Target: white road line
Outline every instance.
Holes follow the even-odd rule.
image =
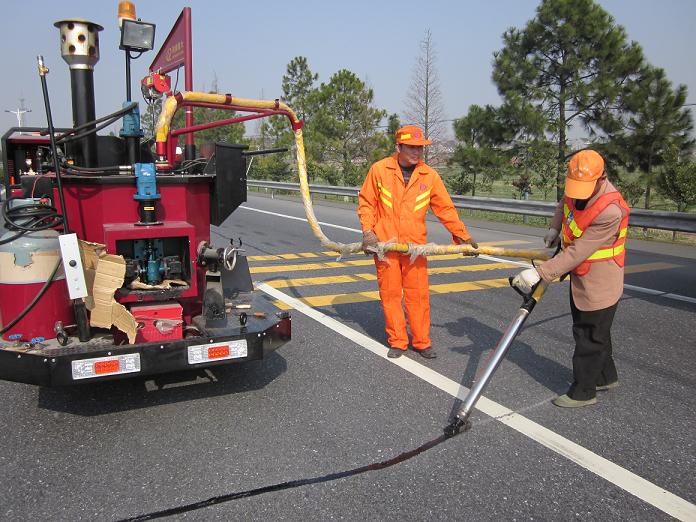
[[[272,212],[253,208],[241,205],[243,206],[238,207],[244,209],[284,218],[287,219],[302,221],[307,222],[307,218],[301,218]],[[363,231],[356,229],[323,222],[318,222],[320,225],[338,229],[360,233]]]
[[[477,409],[564,457],[673,517],[683,521],[696,520],[696,505],[689,502],[596,454],[581,446],[493,401],[482,396],[478,402]],[[388,349],[380,343],[290,296],[261,282],[256,282],[256,288],[285,303],[299,312],[327,327],[362,347],[381,357],[456,398],[464,401],[469,389],[454,381],[407,357],[392,359],[387,358]]]
[[[626,284],[625,283],[624,288],[634,291],[650,295],[696,304],[696,298],[693,298],[672,293],[667,293],[652,289]],[[284,218],[289,219],[307,222],[307,218],[301,218],[287,215],[253,208],[244,206],[240,206],[240,208]],[[522,267],[531,267],[529,263],[496,257],[487,255],[480,255],[479,258],[497,262],[502,262],[516,264]],[[319,222],[320,225],[358,233],[362,234],[362,230],[321,222]]]

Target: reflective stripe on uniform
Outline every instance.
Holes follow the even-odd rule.
[[[625,248],[624,244],[611,248],[599,249],[586,259],[589,261],[603,260],[617,256],[623,252]]]
[[[427,199],[414,207],[414,212],[426,206],[430,203],[430,198]]]
[[[392,196],[391,192],[386,189],[381,183],[378,183],[378,187],[380,192],[387,196],[387,197],[392,198]]]
[[[393,209],[392,202],[387,199],[383,196],[380,196],[380,200],[388,207]]]

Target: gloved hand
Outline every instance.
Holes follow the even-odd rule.
[[[540,281],[540,276],[535,268],[530,268],[524,270],[515,276],[512,281],[512,285],[522,291],[523,293],[528,294],[531,292],[532,287]]]
[[[549,228],[543,239],[546,247],[548,248],[557,247],[559,240],[559,231],[553,228]]]
[[[461,244],[468,244],[472,246],[473,248],[478,249],[479,247],[478,243],[473,240],[473,238],[466,239],[460,238],[456,236],[453,236],[453,240],[456,244],[460,245]]]
[[[379,240],[376,234],[371,230],[363,232],[363,237],[362,246],[363,250],[366,255],[372,255],[376,252],[373,250],[367,250],[370,248],[374,248],[378,244]]]
[[[470,245],[475,248],[478,248],[478,244],[473,238],[465,239],[456,236],[452,236],[452,241],[457,245]],[[461,254],[465,257],[472,256],[478,256],[478,254],[470,254],[464,252]]]

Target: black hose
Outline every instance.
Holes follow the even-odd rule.
[[[1,209],[2,216],[9,230],[18,230],[23,232],[16,237],[19,237],[25,233],[51,229],[60,225],[63,223],[63,216],[60,215],[55,207],[40,203],[33,203],[12,208],[9,207],[10,202],[18,198],[4,200]],[[10,242],[9,238],[2,241],[0,244],[4,244]]]
[[[104,116],[93,121],[85,123],[66,132],[57,137],[56,143],[62,143],[64,139],[84,129],[92,127],[94,125],[98,124],[107,120],[114,120],[114,121],[124,114],[130,111],[137,106],[137,102],[134,102],[110,114]]]
[[[0,335],[4,334],[27,315],[45,293],[53,281],[56,274],[62,263],[62,258],[59,258],[57,263],[50,276],[31,302],[27,306],[18,316],[0,330]]]

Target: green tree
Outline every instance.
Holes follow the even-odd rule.
[[[395,153],[395,139],[396,131],[401,127],[401,123],[398,114],[392,114],[388,116],[387,127],[384,132],[376,132],[373,137],[373,143],[374,147],[368,159],[368,163],[372,163]]]
[[[248,141],[244,137],[245,129],[243,121],[237,123],[224,125],[196,132],[193,139],[198,151],[203,143],[212,143],[221,142],[242,144]],[[236,111],[221,109],[217,109],[193,107],[194,125],[196,125],[231,119],[238,115]],[[176,112],[172,121],[172,129],[181,128],[185,127],[185,109],[181,109]],[[211,94],[219,94],[219,90],[217,81],[217,77],[214,77],[211,88],[208,92]],[[185,135],[179,136],[179,142],[183,143]]]
[[[510,153],[498,148],[509,138],[508,131],[500,118],[499,112],[493,107],[489,105],[483,107],[476,105],[471,105],[466,116],[454,121],[455,136],[459,142],[448,164],[460,167],[460,172],[448,178],[449,187],[456,192],[462,194],[470,190],[475,197],[477,187],[484,187],[492,184],[493,180],[500,178],[504,169],[510,158]]]
[[[312,72],[307,61],[306,57],[299,56],[292,59],[288,64],[286,68],[286,72],[283,76],[281,85],[283,94],[282,98],[293,110],[300,119],[306,120],[311,119],[311,110],[310,97],[315,88],[314,84],[318,79],[318,74]]]
[[[645,196],[645,209],[650,208],[654,174],[656,167],[664,164],[669,150],[675,147],[680,154],[687,153],[693,150],[695,141],[691,134],[693,127],[691,111],[684,107],[687,97],[687,89],[685,85],[679,85],[675,90],[662,69],[653,67],[647,67],[640,82],[635,84],[625,98],[628,111],[622,115],[621,126],[617,131],[609,134],[609,141],[615,155],[621,158],[630,171],[638,170],[644,178]]]
[[[494,66],[493,79],[504,99],[514,96],[532,103],[546,118],[546,131],[554,135],[557,147],[558,176],[556,182],[557,199],[561,199],[563,192],[562,170],[567,149],[567,132],[570,126],[577,123],[589,128],[610,123],[607,114],[620,103],[622,94],[639,72],[643,59],[641,48],[634,42],[628,43],[625,31],[621,26],[616,25],[612,17],[592,0],[543,0],[537,9],[536,17],[527,23],[524,29],[511,28],[503,34],[504,48],[494,53]]]
[[[307,136],[311,136],[311,141],[307,146],[313,160],[334,168],[339,175],[331,181],[333,185],[340,181],[347,185],[356,185],[360,183],[370,158],[374,155],[375,145],[374,137],[379,123],[386,115],[385,111],[373,107],[374,92],[351,71],[343,69],[332,75],[328,83],[323,83],[310,97],[310,104],[313,116],[306,126]]]
[[[538,139],[528,143],[526,153],[523,160],[525,166],[531,173],[531,184],[542,193],[544,201],[550,193],[554,192],[554,186],[559,175],[554,144],[548,140]]]
[[[286,67],[286,71],[281,80],[282,100],[306,123],[311,117],[311,110],[310,99],[315,89],[314,84],[319,76],[312,72],[305,57],[299,56],[292,59]],[[257,144],[257,148],[292,148],[294,137],[287,118],[283,116],[276,116],[268,118],[264,118],[259,127],[259,131],[262,138],[261,142]],[[271,156],[264,156],[259,158],[253,168],[255,176],[278,181],[290,179],[293,175],[293,169],[294,159],[291,153],[278,153]],[[308,174],[311,178],[310,167],[313,161],[309,154],[307,158],[308,168]]]
[[[690,205],[696,204],[696,163],[691,156],[680,155],[680,151],[678,146],[674,145],[668,149],[665,155],[665,166],[657,180],[657,188],[663,195],[673,201],[677,206],[677,211],[682,212],[686,211]]]

